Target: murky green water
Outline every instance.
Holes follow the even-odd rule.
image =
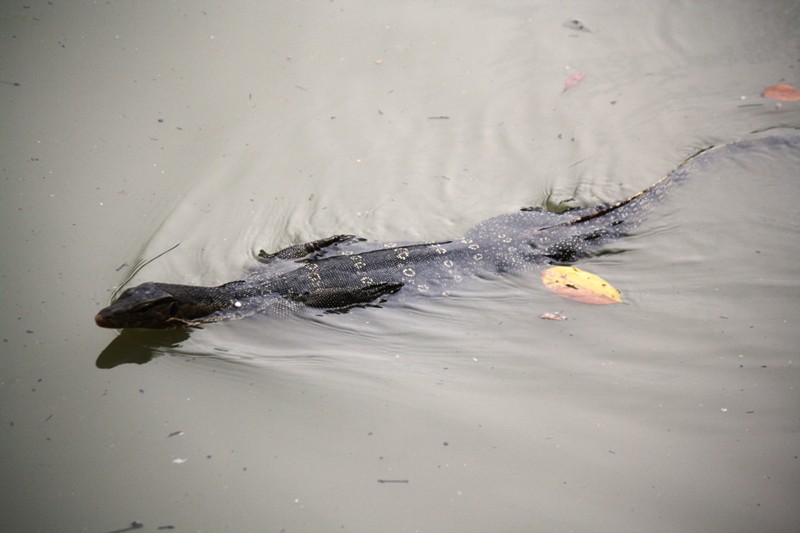
[[[449,298],[334,315],[258,319],[214,325],[199,331],[115,334],[95,327],[92,318],[135,262],[180,243],[179,248],[146,267],[135,279],[213,285],[237,278],[258,251],[345,232],[382,242],[454,238],[484,218],[547,201],[586,205],[623,198],[649,185],[695,151],[771,126],[800,126],[800,104],[763,99],[761,89],[782,81],[798,85],[799,9],[797,2],[446,2],[318,2],[290,3],[8,3],[0,13],[0,210],[4,251],[0,256],[2,357],[0,361],[0,518],[8,531],[115,531],[140,522],[146,532],[173,525],[175,531],[793,531],[800,520],[798,325],[800,294],[800,155],[794,150],[754,152],[718,162],[676,191],[635,233],[579,266],[604,276],[622,291],[625,305],[599,308],[571,303],[545,293],[534,274],[478,281]],[[537,318],[544,311],[561,311],[571,320],[556,323]],[[577,71],[587,77],[565,92],[564,82]],[[591,32],[563,26],[578,18]]]

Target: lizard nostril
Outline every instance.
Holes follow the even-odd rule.
[[[109,316],[101,310],[95,317],[95,321],[97,326],[104,327],[113,327],[109,320]]]

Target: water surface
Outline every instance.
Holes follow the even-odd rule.
[[[0,418],[3,528],[18,531],[113,531],[140,522],[148,532],[170,525],[179,531],[709,531],[796,530],[800,484],[797,357],[800,290],[800,157],[795,149],[744,154],[714,164],[681,188],[630,236],[578,266],[604,276],[623,292],[624,305],[599,308],[559,300],[540,287],[536,273],[478,281],[451,297],[334,315],[267,318],[214,325],[198,331],[116,334],[95,327],[91,319],[136,262],[181,243],[134,279],[215,285],[238,277],[258,252],[339,233],[354,233],[379,242],[457,238],[480,220],[527,205],[589,205],[623,198],[651,184],[697,150],[767,127],[800,125],[799,104],[763,99],[761,89],[781,81],[798,84],[799,8],[796,2],[409,2],[193,3],[9,3],[0,19],[2,205]],[[568,322],[539,320],[545,311],[562,311]],[[587,75],[566,92],[564,82],[576,71]],[[564,26],[579,19],[590,32]]]

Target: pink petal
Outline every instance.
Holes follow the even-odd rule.
[[[588,75],[583,72],[575,72],[569,76],[565,82],[563,92],[565,92],[579,84]]]

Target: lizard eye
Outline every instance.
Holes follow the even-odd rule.
[[[135,311],[138,313],[148,313],[154,309],[165,305],[171,302],[170,311],[172,311],[172,307],[176,305],[174,301],[170,298],[163,298],[156,300],[152,301],[144,302],[136,306]]]
[[[157,302],[147,302],[136,306],[135,311],[140,313],[144,313],[148,312],[155,307],[155,306]]]

